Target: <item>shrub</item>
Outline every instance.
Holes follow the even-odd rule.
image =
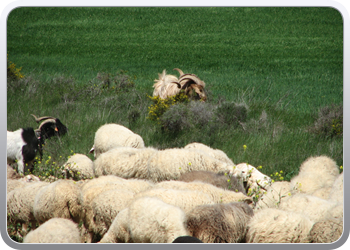
[[[10,61],[8,59],[8,54],[7,56],[7,79],[12,80],[18,80],[24,78],[24,76],[21,72],[21,69],[23,68],[16,68],[16,65]]]
[[[153,103],[148,109],[149,110],[148,115],[148,119],[152,120],[153,121],[159,121],[159,119],[171,106],[176,104],[179,103],[187,103],[189,100],[187,95],[182,91],[175,96],[171,96],[165,99],[163,99],[157,96],[151,97],[149,96]]]
[[[342,136],[343,134],[343,105],[336,105],[332,104],[332,105],[321,108],[318,113],[318,117],[314,124],[314,125],[311,129],[311,131],[319,135],[322,135],[327,137],[330,136],[330,137],[337,136]]]
[[[246,105],[242,104],[237,104],[233,102],[225,102],[218,106],[218,107],[216,111],[218,121],[222,123],[230,126],[234,128],[237,128],[241,123],[246,121],[248,112],[248,109]]]
[[[121,70],[116,74],[114,76],[113,74],[101,72],[97,74],[97,78],[100,82],[99,84],[105,89],[111,89],[116,91],[117,92],[126,92],[128,91],[135,86],[134,79],[135,81],[136,77],[131,77],[127,75],[127,71]]]

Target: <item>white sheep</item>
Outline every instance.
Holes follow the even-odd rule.
[[[189,235],[185,225],[185,220],[186,216],[183,210],[178,207],[168,204],[155,197],[141,197],[134,200],[126,210],[121,211],[116,217],[104,238],[102,238],[100,242],[119,242],[120,239],[130,242],[139,243],[172,243],[177,237],[182,236]]]
[[[194,149],[173,148],[171,149],[159,150],[149,159],[147,168],[148,172],[148,178],[154,182],[158,182],[166,180],[175,180],[179,178],[181,174],[193,171],[211,171],[217,173],[226,173],[233,170],[233,166],[209,156],[205,153]]]
[[[248,204],[252,204],[252,197],[247,196],[240,192],[236,192],[219,188],[208,183],[204,183],[199,181],[189,182],[190,183],[179,181],[164,181],[154,185],[154,188],[176,189],[181,190],[193,190],[202,192],[209,195],[214,202],[215,203],[221,203],[240,202],[244,202]]]
[[[160,188],[153,188],[146,191],[138,193],[135,197],[135,199],[141,197],[156,197],[160,199],[164,202],[168,204],[176,206],[181,208],[185,213],[188,212],[197,206],[207,204],[214,204],[213,199],[207,194],[199,191],[193,190],[179,190]]]
[[[299,193],[292,195],[288,200],[283,200],[280,204],[279,209],[289,211],[300,213],[307,215],[310,219],[316,222],[328,218],[334,217],[333,210],[337,205],[337,203],[328,201],[315,196],[304,194]]]
[[[132,179],[128,180],[115,176],[101,176],[90,181],[81,187],[81,194],[79,199],[83,207],[83,218],[82,216],[84,230],[87,230],[86,241],[91,243],[94,238],[96,225],[95,227],[93,205],[92,207],[93,200],[101,194],[110,190],[117,190],[122,191],[124,190],[135,194],[142,191],[146,190],[152,187],[153,183],[143,180]]]
[[[36,220],[33,213],[33,209],[35,197],[38,192],[42,189],[46,187],[49,183],[45,182],[35,182],[31,183],[27,183],[25,186],[17,188],[7,194],[7,214],[8,220],[14,224],[21,223],[22,225],[22,235],[25,235],[27,232],[28,224],[31,222],[32,228],[36,228]]]
[[[39,148],[39,142],[33,129],[34,128],[22,128],[15,131],[7,131],[7,162],[10,163],[17,162],[18,168],[18,172],[22,174],[31,168],[32,163],[34,160]]]
[[[144,142],[141,136],[133,132],[129,129],[123,126],[118,124],[111,123],[103,125],[96,131],[94,140],[94,144],[90,152],[90,153],[94,152],[94,158],[98,158],[100,154],[104,153],[113,148],[118,147],[123,147],[144,148]]]
[[[39,191],[35,197],[33,208],[34,216],[40,225],[41,224],[50,219],[55,217],[58,218],[65,218],[70,219],[79,224],[82,214],[82,206],[80,200],[80,189],[73,181],[69,180],[58,180],[54,182],[49,184]]]
[[[111,225],[100,241],[99,243],[133,243],[128,230],[128,216],[129,210],[130,209],[126,208],[122,210],[121,210],[114,219]]]
[[[250,220],[248,224],[248,231],[246,235],[246,242],[249,243],[309,243],[311,239],[309,234],[312,227],[314,223],[308,216],[298,213],[294,212],[286,211],[274,208],[266,208],[256,212]]]
[[[196,207],[188,213],[186,213],[187,218],[185,223],[190,234],[195,237],[206,243],[237,243],[244,242],[247,230],[247,225],[253,214],[253,209],[244,203],[238,202],[234,202],[234,203],[206,205],[201,205]]]
[[[147,148],[138,149],[129,147],[118,147],[120,148],[115,148],[101,154],[99,156],[94,162],[94,171],[96,176],[107,175],[115,175],[124,178],[129,178],[148,179],[148,174],[147,163],[150,157],[158,151],[156,149],[147,147]]]
[[[293,191],[291,190],[290,186],[290,182],[286,181],[277,181],[273,183],[272,182],[271,186],[268,186],[266,190],[263,194],[259,201],[258,201],[256,205],[256,209],[271,208],[278,208],[280,203],[285,200],[291,197]]]
[[[52,218],[41,225],[33,231],[29,232],[25,238],[23,239],[23,243],[82,243],[80,233],[77,224],[68,219],[60,218]]]
[[[202,143],[195,142],[191,142],[193,143],[188,144],[183,148],[188,149],[194,149],[203,151],[209,155],[210,156],[221,161],[225,162],[230,165],[234,166],[235,165],[231,159],[227,156],[225,152],[219,149],[214,149]]]
[[[92,230],[95,235],[103,236],[107,231],[111,225],[114,219],[120,211],[127,207],[128,205],[134,197],[134,192],[127,190],[113,189],[108,191],[103,192],[93,199],[91,205],[93,214],[93,218],[94,224]]]
[[[300,167],[299,173],[291,179],[291,188],[295,189],[299,192],[308,194],[312,194],[320,189],[332,187],[335,180],[339,175],[339,169],[335,161],[330,158],[326,156],[319,156],[317,157],[310,157],[303,162]]]
[[[75,154],[71,156],[70,156],[63,166],[64,167],[63,171],[64,175],[68,178],[71,178],[75,180],[85,179],[89,179],[94,177],[94,168],[93,161],[87,156],[83,154]]]
[[[243,182],[247,182],[247,189],[256,190],[260,188],[266,189],[269,185],[270,186],[272,181],[270,177],[262,173],[253,166],[247,163],[241,163],[237,165],[236,164],[235,168],[242,171]]]

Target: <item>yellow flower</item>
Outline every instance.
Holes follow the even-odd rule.
[[[247,146],[245,145],[243,145],[244,151],[247,149]]]

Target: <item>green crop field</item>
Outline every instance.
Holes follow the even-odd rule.
[[[87,154],[93,144],[95,130],[105,123],[116,123],[126,126],[143,137],[146,146],[159,148],[182,147],[191,142],[197,141],[222,150],[236,163],[247,162],[255,166],[262,166],[261,171],[268,175],[283,172],[278,178],[288,180],[298,172],[300,164],[310,156],[326,155],[334,159],[340,167],[343,163],[342,112],[343,96],[343,22],[341,14],[333,8],[299,7],[190,7],[138,7],[91,8],[83,7],[68,8],[64,7],[16,8],[9,14],[7,24],[7,45],[8,59],[25,76],[20,79],[7,79],[7,130],[15,130],[21,127],[37,126],[31,114],[39,116],[48,115],[58,117],[68,128],[68,134],[59,138],[51,138],[45,145],[44,158],[51,157],[44,166],[52,168],[52,162],[62,165],[73,152]],[[178,75],[172,68],[180,68],[186,73],[197,74],[206,84],[207,102],[174,105],[157,123],[148,118],[154,81],[165,68],[169,74]]]

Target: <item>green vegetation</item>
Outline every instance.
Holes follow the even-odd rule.
[[[65,8],[27,7],[14,9],[8,17],[7,28],[8,59],[20,66],[24,77],[19,79],[8,77],[7,88],[7,130],[37,125],[30,114],[42,116],[47,115],[58,117],[68,128],[68,135],[47,140],[44,150],[45,160],[49,156],[56,167],[63,163],[72,152],[87,154],[93,143],[95,130],[105,123],[117,123],[125,126],[143,137],[146,145],[158,148],[182,147],[191,142],[197,141],[222,150],[236,163],[247,162],[254,166],[262,166],[261,171],[269,176],[283,173],[284,180],[288,180],[297,173],[301,163],[310,156],[327,155],[335,159],[339,166],[343,165],[342,112],[343,94],[343,26],[341,14],[332,8],[299,7],[285,8],[152,8]],[[190,102],[171,105],[159,117],[160,123],[148,119],[150,108],[154,103],[148,96],[152,95],[154,79],[165,69],[172,75],[176,66],[186,73],[194,73],[206,82],[207,102]],[[55,169],[51,163],[49,172]]]

